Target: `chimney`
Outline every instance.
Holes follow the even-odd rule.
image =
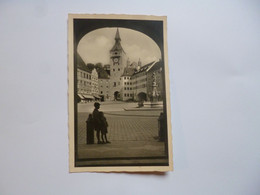
[[[137,66],[137,70],[140,70],[141,67],[141,63],[140,58],[139,58]]]
[[[138,63],[137,68],[138,72],[139,71],[141,67]]]
[[[127,62],[127,67],[131,66],[130,65],[130,61],[128,57]]]
[[[141,66],[142,64],[140,59],[139,57],[138,66],[142,67]]]

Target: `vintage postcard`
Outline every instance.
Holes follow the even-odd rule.
[[[168,65],[166,26],[166,17],[161,16],[110,15],[69,14],[68,23],[68,52],[69,90],[68,94],[69,102],[69,160],[70,172],[164,172],[173,170],[172,153],[171,120]]]

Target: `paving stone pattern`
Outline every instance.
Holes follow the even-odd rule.
[[[105,116],[109,125],[108,130],[108,135],[107,133],[108,140],[113,141],[154,141],[154,137],[159,135],[158,134],[158,122],[157,117],[136,116],[118,115],[113,115],[105,114]],[[85,122],[88,116],[88,113],[78,113],[78,144],[85,144],[86,142],[86,122]],[[95,136],[95,138],[95,144],[97,141]]]

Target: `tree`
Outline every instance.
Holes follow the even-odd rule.
[[[87,66],[89,70],[90,68],[91,72],[95,67],[95,65],[91,63],[88,63]]]
[[[102,63],[98,63],[96,64],[95,65],[96,71],[99,73],[103,68],[103,67]]]

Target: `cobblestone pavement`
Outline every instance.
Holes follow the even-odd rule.
[[[154,141],[154,137],[159,135],[158,134],[158,124],[157,117],[141,117],[127,116],[113,115],[105,114],[105,116],[109,125],[108,130],[108,135],[107,133],[108,140],[113,141]],[[86,144],[86,122],[85,122],[89,113],[79,113],[78,116],[78,144]],[[95,136],[95,143],[97,141]]]
[[[163,142],[159,142],[154,138],[158,136],[158,118],[161,111],[126,111],[122,108],[134,106],[133,104],[116,102],[114,105],[113,103],[101,104],[100,111],[104,112],[106,118],[109,125],[107,137],[111,144],[97,144],[97,139],[95,134],[95,144],[87,145],[86,142],[86,123],[89,113],[93,111],[93,103],[83,105],[79,105],[78,120],[78,154],[80,159],[98,158],[105,159],[104,164],[113,162],[110,160],[106,162],[106,158],[125,158],[129,157],[133,158],[140,157],[149,157],[160,158],[148,162],[155,162],[165,156],[165,147]],[[95,164],[95,161],[86,161],[83,163],[81,160],[79,163],[87,164],[91,163]],[[168,159],[161,159],[165,163]]]
[[[116,102],[112,101],[113,102],[102,102],[99,110],[104,112],[106,118],[109,125],[108,132],[107,136],[109,140],[114,141],[114,140],[119,141],[154,141],[154,137],[158,135],[158,118],[161,112],[157,110],[145,111],[125,111],[124,108],[136,107],[138,103],[131,103],[119,102],[121,101]],[[78,109],[78,144],[86,144],[86,121],[90,112],[92,112],[94,108],[93,103],[87,103],[85,104],[79,104]],[[97,141],[95,136],[95,142]]]

